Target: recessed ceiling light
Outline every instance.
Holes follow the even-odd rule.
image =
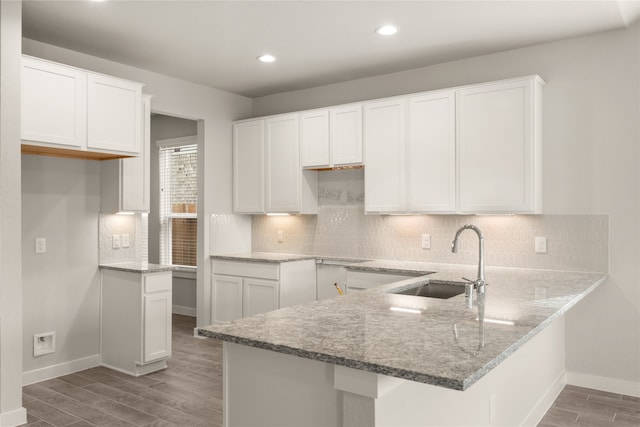
[[[393,35],[397,33],[398,32],[398,28],[392,25],[385,25],[376,29],[376,33],[380,35],[387,36]]]
[[[276,61],[276,57],[269,54],[265,54],[258,57],[257,58],[259,61],[267,63],[271,63]]]

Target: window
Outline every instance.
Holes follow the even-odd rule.
[[[159,141],[160,201],[160,263],[165,264],[187,266],[196,266],[197,262],[197,147],[194,137],[179,139],[183,142],[192,142],[187,145],[177,145],[176,140]]]

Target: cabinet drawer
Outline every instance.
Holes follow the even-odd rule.
[[[279,263],[271,263],[249,262],[225,260],[213,260],[212,265],[212,271],[214,274],[218,274],[266,279],[275,280],[279,280]]]
[[[171,272],[159,274],[149,275],[144,275],[144,292],[148,293],[164,291],[168,291],[172,290],[172,276]]]

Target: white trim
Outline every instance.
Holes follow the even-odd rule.
[[[26,424],[27,420],[27,412],[25,408],[21,406],[21,408],[6,412],[0,414],[0,427],[12,427],[21,425]]]
[[[159,148],[163,148],[178,147],[188,145],[197,145],[197,134],[196,135],[184,137],[167,139],[160,140],[156,140],[156,146]]]
[[[199,327],[194,327],[194,338],[202,339],[206,339],[207,337],[199,335],[198,332]]]
[[[101,358],[99,354],[95,355],[58,364],[25,372],[22,375],[22,382],[23,386],[73,373],[95,367],[100,366],[101,362]]]
[[[183,315],[192,317],[196,317],[197,315],[197,311],[195,307],[187,307],[183,306],[173,305],[172,308],[172,313],[175,314]]]
[[[542,396],[521,425],[524,426],[534,426],[539,423],[550,408],[563,389],[567,382],[567,374],[565,370],[549,388],[546,393]]]
[[[567,383],[572,385],[620,394],[637,397],[640,397],[640,382],[636,382],[587,374],[574,372],[567,372]]]

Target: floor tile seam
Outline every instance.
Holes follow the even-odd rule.
[[[71,400],[75,403],[85,406],[91,409],[102,413],[102,414],[116,418],[121,421],[127,421],[122,418],[112,414],[108,413],[97,407],[91,404],[77,400],[73,398],[60,393],[54,390],[52,390],[67,399]],[[70,412],[56,405],[56,406],[49,403],[31,395],[33,397],[37,400],[54,408],[57,410],[65,413],[93,425],[89,420],[79,415]],[[109,399],[107,396],[97,395],[103,399]]]
[[[157,414],[153,414],[143,410],[131,406],[127,404],[121,403],[124,406],[126,406],[139,412],[152,416],[157,419],[161,419],[168,422],[173,423],[168,419],[163,417]],[[165,409],[173,410],[177,411],[188,416],[188,417],[193,418],[199,419],[200,418],[196,417],[177,408],[172,407],[164,405],[165,404],[160,404],[149,399],[142,399],[140,402],[143,400],[147,400],[148,402],[155,403],[160,406],[164,406],[167,408]],[[147,423],[150,424],[152,423]]]
[[[32,396],[36,400],[39,402],[56,410],[72,417],[77,418],[76,422],[81,420],[85,421],[89,422],[88,421],[82,418],[72,414],[65,410],[44,401],[36,397]],[[31,412],[31,415],[47,423],[55,425],[56,424],[51,423],[43,418],[39,417]]]

